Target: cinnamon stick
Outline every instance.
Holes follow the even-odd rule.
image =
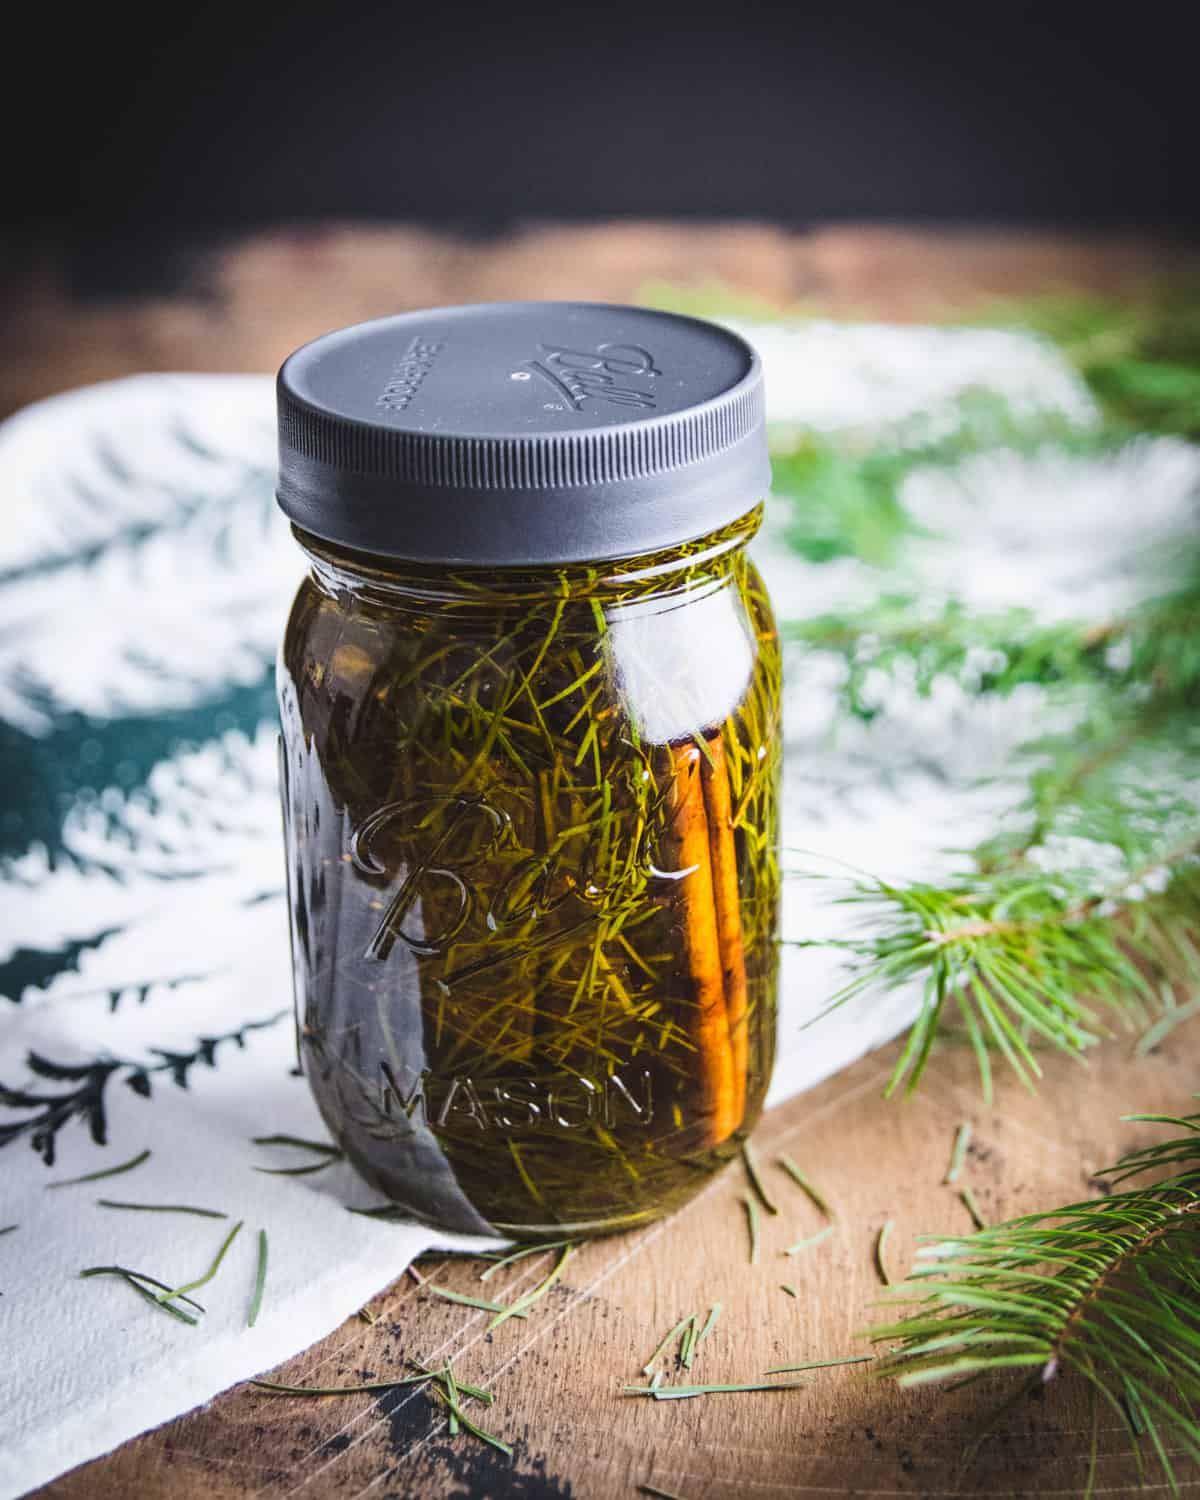
[[[710,860],[732,1064],[732,1131],[744,1120],[748,1069],[748,993],[729,778],[723,739],[719,730],[705,737],[709,752],[700,769],[708,826]]]
[[[676,877],[673,896],[682,934],[686,968],[691,981],[690,1035],[697,1049],[698,1077],[701,1109],[709,1124],[709,1143],[715,1145],[728,1138],[739,1121],[726,1000],[724,972],[712,868],[712,852],[701,770],[703,756],[696,744],[690,741],[668,747],[671,772],[667,811],[674,870],[688,872]]]

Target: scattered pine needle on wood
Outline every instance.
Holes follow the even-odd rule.
[[[456,1398],[458,1389],[467,1389],[455,1385],[447,1365],[444,1372],[433,1372],[431,1377],[434,1382],[431,1388],[434,1396],[448,1409],[451,1435],[455,1435],[459,1425],[478,1439],[496,1448],[511,1459],[513,1448],[497,1436],[476,1425],[465,1413]]]
[[[878,1234],[875,1245],[874,1257],[876,1269],[881,1281],[884,1286],[892,1286],[892,1279],[889,1274],[885,1261],[885,1248],[893,1229],[893,1220],[888,1220],[883,1225]]]
[[[964,1185],[959,1192],[960,1199],[970,1215],[976,1230],[983,1230],[987,1228],[987,1223],[968,1184]]]
[[[128,1161],[113,1167],[100,1170],[69,1179],[65,1179],[45,1184],[47,1191],[68,1186],[92,1182],[131,1171],[151,1157],[151,1151],[147,1148]]]
[[[651,1500],[683,1500],[683,1498],[674,1492],[667,1491],[647,1483],[642,1483],[638,1485],[638,1492],[653,1499]]]
[[[722,1312],[722,1304],[718,1302],[712,1306],[707,1318],[698,1335],[695,1342],[696,1349],[707,1338],[714,1328]]]
[[[744,1195],[742,1199],[747,1215],[750,1247],[749,1252],[749,1260],[752,1265],[758,1264],[759,1252],[760,1217],[756,1201],[748,1195]]]
[[[695,1313],[685,1316],[664,1336],[642,1369],[643,1374],[649,1376],[661,1355],[676,1340],[680,1341],[675,1357],[683,1368],[690,1369],[702,1343],[714,1329],[722,1311],[722,1304],[718,1302],[712,1306],[703,1324]],[[657,1386],[663,1376],[661,1370],[654,1378],[653,1384]]]
[[[692,1367],[697,1338],[697,1322],[694,1313],[689,1319],[684,1335],[681,1354],[681,1363],[687,1370]]]
[[[558,1261],[545,1279],[530,1291],[502,1310],[493,1318],[486,1331],[491,1332],[510,1317],[525,1316],[528,1308],[543,1297],[560,1278],[573,1252],[574,1241],[565,1244],[561,1250]]]
[[[522,1247],[498,1260],[479,1275],[480,1281],[486,1281],[499,1270],[524,1258],[574,1244],[574,1240],[562,1239]]]
[[[790,1296],[798,1299],[799,1295],[797,1291],[792,1285],[784,1283],[785,1284],[780,1284],[781,1290]]]
[[[656,1362],[669,1345],[683,1334],[691,1324],[693,1314],[681,1319],[662,1339],[642,1369],[644,1375],[649,1376]]]
[[[358,1311],[358,1317],[369,1326],[376,1326],[380,1320],[378,1316],[370,1312],[369,1308],[365,1307]]]
[[[811,1236],[784,1250],[785,1255],[794,1256],[814,1248],[829,1238],[834,1233],[834,1226],[830,1225]]]
[[[280,1395],[315,1397],[382,1393],[397,1387],[418,1385],[443,1379],[441,1373],[413,1363],[414,1373],[382,1380],[338,1386],[300,1386],[258,1379],[249,1382],[252,1386]],[[489,1405],[494,1402],[494,1394],[456,1379],[456,1390]]]
[[[474,1424],[458,1406],[454,1405],[445,1390],[435,1383],[432,1387],[433,1396],[449,1409],[450,1432],[456,1435],[458,1423],[475,1437],[495,1448],[511,1458],[513,1453],[513,1448],[497,1436]]]
[[[769,1195],[763,1183],[757,1168],[757,1164],[753,1154],[749,1140],[742,1143],[742,1155],[748,1178],[753,1189],[760,1199],[763,1206],[770,1214],[775,1215],[780,1211]]]
[[[421,1384],[434,1378],[430,1371],[417,1374],[396,1377],[386,1380],[332,1387],[297,1386],[259,1379],[248,1382],[257,1388],[281,1395],[317,1397],[380,1393],[401,1386]]]
[[[628,1385],[623,1388],[623,1394],[631,1396],[648,1396],[658,1401],[687,1399],[716,1394],[731,1394],[752,1392],[789,1390],[812,1385],[811,1380],[733,1383],[722,1383],[706,1385],[652,1387]]]
[[[818,1210],[830,1218],[834,1218],[835,1214],[824,1196],[788,1155],[782,1153],[778,1159],[778,1163],[792,1178]]]
[[[968,1121],[964,1121],[958,1126],[947,1171],[944,1178],[944,1183],[950,1185],[956,1183],[963,1167],[967,1151],[972,1135],[972,1124]]]
[[[442,1370],[442,1378],[448,1400],[449,1412],[449,1432],[451,1436],[457,1436],[459,1431],[459,1420],[458,1413],[459,1403],[458,1392],[450,1363],[446,1362]]]
[[[763,1373],[769,1375],[808,1371],[819,1369],[870,1362],[874,1359],[874,1355],[866,1354],[855,1356],[841,1357],[823,1360],[805,1362],[798,1364],[771,1368]]]
[[[151,1204],[101,1199],[96,1201],[97,1206],[113,1210],[170,1213],[180,1213],[218,1219],[228,1219],[228,1213],[190,1205],[174,1204]]]
[[[261,1307],[268,1265],[268,1241],[265,1229],[260,1229],[258,1233],[258,1253],[255,1283],[246,1326],[254,1327]]]
[[[423,1279],[421,1283],[425,1290],[438,1297],[451,1302],[491,1313],[506,1313],[510,1316],[524,1317],[528,1315],[522,1311],[513,1311],[504,1304],[491,1300],[460,1293],[441,1287],[430,1281]]]
[[[259,1379],[248,1382],[254,1387],[277,1394],[295,1396],[338,1396],[356,1394],[378,1393],[400,1386],[422,1383],[433,1377],[429,1375],[422,1374],[395,1378],[390,1380],[342,1386],[326,1387],[296,1386]]]
[[[456,1376],[454,1378],[457,1391],[481,1402],[486,1405],[494,1404],[495,1398],[493,1393],[465,1382]],[[425,1377],[440,1382],[443,1378],[442,1372],[415,1360],[406,1361],[413,1370],[418,1372]]]

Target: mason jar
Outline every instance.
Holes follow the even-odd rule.
[[[759,360],[742,338],[707,322],[614,305],[527,303],[444,308],[379,320],[324,336],[293,354],[279,373],[280,503],[310,564],[288,622],[279,665],[282,783],[296,1003],[302,1066],[330,1133],[368,1183],[413,1215],[448,1229],[535,1239],[601,1233],[643,1223],[680,1205],[736,1150],[757,1119],[772,1069],[775,1024],[780,664],[771,606],[748,550],[769,481]]]

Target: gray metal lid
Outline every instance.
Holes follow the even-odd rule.
[[[365,323],[322,336],[291,355],[277,377],[280,467],[277,497],[284,512],[305,531],[343,547],[413,561],[505,566],[611,559],[646,552],[698,537],[743,515],[765,495],[769,482],[761,365],[753,349],[734,333],[698,319],[620,305],[556,302],[470,305],[414,312]]]

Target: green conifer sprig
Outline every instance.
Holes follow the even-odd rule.
[[[1194,793],[1200,779],[1200,646],[1183,629],[1200,604],[1199,588],[1157,602],[1126,631],[1118,668],[1074,697],[1069,727],[1025,745],[1026,789],[1013,813],[989,839],[966,854],[964,873],[941,883],[898,884],[856,874],[840,903],[858,908],[860,935],[836,943],[849,955],[851,975],[823,1013],[856,998],[906,985],[921,986],[921,1005],[889,1087],[916,1087],[946,1021],[958,1022],[977,1057],[985,1093],[990,1094],[993,1052],[1005,1058],[1028,1083],[1040,1074],[1035,1047],[1048,1044],[1078,1054],[1118,1028],[1146,1027],[1172,1008],[1200,994],[1200,825]]]
[[[1181,1118],[1139,1116],[1171,1125],[1180,1133],[1164,1143],[1125,1156],[1109,1175],[1119,1183],[1168,1168],[1174,1173],[1163,1181],[991,1226],[972,1235],[928,1243],[895,1299],[914,1310],[869,1332],[872,1340],[897,1345],[883,1356],[878,1369],[907,1386],[975,1379],[994,1372],[1026,1371],[1028,1391],[1070,1372],[1088,1382],[1096,1398],[1095,1411],[1107,1405],[1128,1429],[1136,1452],[1155,1457],[1172,1488],[1177,1483],[1170,1447],[1200,1463],[1200,1127],[1200,1114]]]
[[[1031,612],[1017,609],[980,617],[951,600],[932,615],[913,598],[887,595],[865,613],[786,621],[783,634],[817,649],[836,652],[846,665],[842,700],[854,715],[868,721],[881,712],[888,680],[926,695],[950,676],[971,696],[1004,695],[1031,683],[1043,690],[1052,730],[1020,748],[1012,768],[1024,774],[1025,792],[994,834],[965,855],[964,873],[942,884],[892,884],[864,875],[854,879],[843,901],[860,909],[862,936],[837,943],[850,954],[851,976],[826,1009],[904,984],[921,986],[920,1010],[890,1084],[916,1086],[947,1020],[959,1024],[978,1059],[984,1090],[990,1092],[993,1053],[1004,1057],[1028,1083],[1039,1075],[1036,1046],[1049,1044],[1077,1054],[1118,1027],[1146,1026],[1200,995],[1200,821],[1195,810],[1200,761],[1200,556],[1194,535],[1174,548],[1169,588],[1121,617],[1106,621],[1040,623]]]
[[[922,984],[922,1003],[888,1087],[916,1088],[944,1023],[957,1020],[976,1055],[985,1096],[991,1097],[992,1052],[1000,1054],[1028,1084],[1039,1076],[1038,1043],[1078,1054],[1119,1028],[1146,1026],[1172,1002],[1178,985],[1200,990],[1200,948],[1194,931],[1200,904],[1200,827],[1108,886],[1086,871],[1038,871],[1027,867],[963,877],[940,885],[914,883],[903,887],[862,877],[843,901],[861,908],[864,937],[841,940],[855,972],[831,1002],[831,1008],[863,995],[914,983]]]
[[[1122,656],[1120,680],[1086,693],[1068,728],[1024,746],[1027,790],[998,831],[967,855],[963,873],[939,884],[917,882],[901,885],[855,874],[840,903],[858,908],[860,935],[839,942],[849,956],[850,977],[827,1008],[902,985],[922,986],[920,1009],[890,1084],[917,1086],[944,1024],[955,1021],[976,1053],[985,1093],[990,1094],[993,1052],[1005,1058],[1028,1083],[1040,1074],[1035,1048],[1048,1044],[1077,1054],[1118,1029],[1147,1025],[1200,992],[1200,823],[1194,793],[1200,778],[1200,680],[1177,655],[1174,632],[1139,627],[1136,641]],[[1154,606],[1147,618],[1160,620],[1166,607]],[[1162,641],[1161,659],[1151,648]]]

